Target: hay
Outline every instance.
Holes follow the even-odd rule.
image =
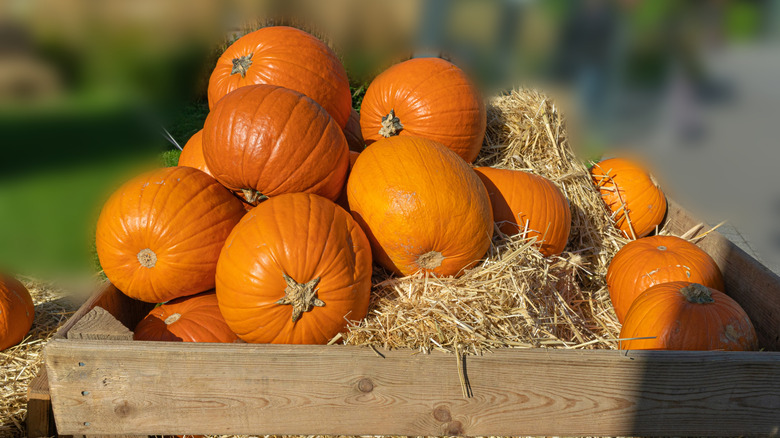
[[[351,327],[343,339],[346,344],[380,346],[386,348],[410,348],[425,352],[436,350],[477,354],[496,348],[527,348],[616,349],[619,326],[611,306],[604,278],[609,261],[625,241],[610,221],[609,213],[590,179],[587,168],[575,155],[568,141],[562,115],[548,97],[533,90],[519,90],[494,98],[489,102],[487,130],[484,145],[475,165],[521,170],[546,177],[558,185],[569,200],[572,216],[572,229],[565,253],[545,259],[533,246],[533,239],[525,239],[523,235],[508,237],[497,231],[486,259],[457,278],[438,278],[422,274],[398,279],[379,269],[375,271],[373,296],[368,315],[364,321]]]
[[[27,399],[27,389],[33,378],[37,375],[43,360],[42,350],[48,340],[65,320],[75,311],[77,305],[67,299],[63,291],[51,284],[27,278],[19,278],[31,294],[35,307],[35,318],[31,330],[21,343],[0,352],[0,437],[18,437],[27,436],[23,421],[26,415]]]

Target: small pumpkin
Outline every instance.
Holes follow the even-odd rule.
[[[600,192],[602,198],[612,213],[615,224],[628,239],[635,239],[643,237],[651,233],[662,221],[666,212],[667,204],[664,194],[644,167],[630,160],[622,158],[611,158],[595,164],[590,171],[592,179]]]
[[[503,234],[512,235],[527,231],[527,237],[536,237],[539,250],[545,256],[560,254],[566,246],[571,228],[571,213],[567,199],[556,185],[546,178],[521,171],[486,167],[474,168],[487,190],[492,207],[494,221]]]
[[[106,202],[97,221],[96,247],[101,266],[109,280],[128,296],[146,302],[158,303],[214,288],[216,264],[222,245],[233,227],[245,213],[240,201],[211,177],[203,172],[189,167],[171,167],[151,171],[135,178],[121,186]]]
[[[134,331],[134,340],[232,343],[239,339],[228,326],[220,312],[216,296],[213,290],[195,295],[178,298],[152,309],[146,317],[138,323]]]
[[[448,147],[469,163],[475,160],[481,148],[486,128],[486,114],[485,105],[479,92],[463,71],[452,63],[439,58],[416,58],[394,65],[376,77],[369,85],[361,105],[360,120],[361,130],[367,146],[383,138],[395,136],[417,136],[431,139]]]
[[[211,176],[212,175],[205,163],[202,146],[202,128],[190,138],[182,149],[178,162],[178,166],[183,166],[195,168],[204,172]]]
[[[488,250],[493,232],[493,220],[490,202],[486,189],[470,166],[452,151],[439,143],[425,138],[408,136],[395,136],[378,141],[361,153],[354,166],[347,184],[348,201],[353,215],[365,230],[371,243],[374,259],[384,267],[400,275],[409,275],[420,270],[442,276],[452,276],[475,264]]]
[[[607,285],[612,303],[619,321],[623,322],[635,298],[651,286],[672,281],[685,281],[699,283],[718,290],[725,290],[721,271],[713,259],[702,249],[690,242],[675,236],[649,236],[628,243],[616,253],[609,265],[606,276]]]
[[[350,150],[358,153],[363,151],[365,148],[365,143],[361,131],[359,114],[352,108],[346,127],[343,130],[348,146]]]
[[[255,205],[263,199],[286,193],[303,192],[317,194],[332,200],[336,200],[346,179],[349,152],[343,132],[323,108],[308,97],[295,91],[272,85],[252,85],[239,88],[221,99],[207,117],[203,131],[203,147],[205,162],[217,180],[230,190],[244,194],[246,202]]]
[[[370,295],[372,268],[371,250],[364,232],[346,211],[331,201],[316,195],[300,193],[276,196],[260,204],[247,214],[235,228],[225,243],[217,266],[216,291],[220,309],[228,325],[244,341],[252,343],[323,344],[347,328],[348,320],[360,320],[366,316]]]
[[[748,316],[737,302],[722,292],[696,283],[678,281],[660,284],[645,290],[633,303],[622,326],[620,337],[620,349],[689,350],[715,350],[742,351],[757,350],[758,342],[754,327]],[[626,339],[650,337],[653,339]]]
[[[0,274],[0,351],[4,350],[21,342],[30,330],[34,320],[35,312],[33,300],[27,288],[20,282],[11,276]]]
[[[270,26],[244,35],[228,47],[218,60],[209,80],[208,89],[209,108],[213,109],[221,98],[242,86],[260,84],[270,84],[292,89],[309,97],[320,104],[335,120],[340,129],[345,127],[350,116],[351,102],[351,95],[346,71],[336,55],[329,47],[313,36],[301,30],[285,26]]]

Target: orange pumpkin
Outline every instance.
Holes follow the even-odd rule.
[[[97,224],[96,247],[100,262],[108,279],[128,296],[143,301],[157,303],[215,288],[214,278],[217,259],[223,243],[233,227],[245,213],[240,201],[206,173],[187,167],[171,167],[156,170],[132,179],[117,190],[104,205]]]
[[[358,113],[353,108],[346,126],[343,130],[346,139],[350,150],[358,153],[363,151],[365,149],[365,145],[360,126],[360,118]]]
[[[462,70],[447,61],[437,58],[418,58],[396,64],[376,77],[367,90],[361,105],[360,122],[362,133],[367,145],[384,138],[395,136],[419,136],[439,142],[454,151],[470,164],[479,154],[486,129],[486,109],[479,92]]]
[[[254,343],[323,344],[347,328],[347,320],[360,320],[366,316],[370,296],[372,265],[370,246],[363,231],[346,211],[327,199],[312,194],[296,193],[278,196],[260,204],[247,214],[228,237],[219,259],[216,276],[216,291],[221,311],[231,329],[244,341]]]
[[[306,95],[321,105],[335,120],[339,127],[345,127],[350,116],[351,102],[351,95],[346,71],[336,55],[329,47],[313,36],[301,30],[284,26],[274,26],[260,29],[245,35],[228,47],[218,60],[209,80],[208,89],[209,108],[213,109],[221,98],[242,86],[258,84],[269,84],[285,87]]]
[[[195,168],[204,172],[210,175],[212,175],[205,163],[202,146],[202,134],[203,130],[201,129],[191,137],[182,149],[178,162],[178,166],[183,166]]]
[[[486,167],[474,169],[487,189],[492,207],[493,219],[498,225],[502,233],[509,235],[527,231],[527,237],[536,237],[539,251],[546,256],[560,254],[566,246],[571,228],[571,214],[567,199],[556,185],[546,178],[521,171]]]
[[[14,278],[10,276],[0,274],[0,351],[4,350],[20,343],[31,329],[34,319],[35,313],[34,304],[30,294],[24,285]]]
[[[336,201],[337,204],[346,210],[350,211],[346,190],[348,186],[345,184],[339,197]],[[347,176],[348,178],[351,170],[360,154],[360,152],[350,151],[349,158],[349,166]]]
[[[228,326],[220,312],[216,296],[213,290],[192,296],[178,298],[155,308],[136,326],[134,333],[134,340],[201,342],[210,342],[231,343],[239,339]]]
[[[418,137],[398,136],[380,140],[361,153],[354,166],[347,184],[348,202],[354,216],[367,233],[376,262],[400,275],[408,275],[420,270],[443,276],[455,275],[476,263],[489,248],[493,231],[493,220],[490,202],[486,189],[470,166],[449,149],[434,141]]]
[[[620,334],[620,339],[649,337],[653,339],[635,339],[620,341],[620,349],[687,350],[716,350],[739,351],[757,350],[758,346],[755,330],[748,316],[737,302],[722,292],[696,283],[677,281],[660,284],[649,288],[638,297],[632,305],[623,324]]]
[[[253,85],[240,88],[221,99],[207,117],[203,131],[203,148],[206,164],[218,181],[231,190],[244,193],[246,202],[256,205],[260,200],[286,193],[303,192],[317,194],[332,200],[336,200],[346,179],[349,151],[342,131],[328,114],[313,100],[295,91],[272,85]]]
[[[628,239],[635,239],[643,237],[651,233],[662,221],[666,212],[667,204],[664,194],[647,171],[640,164],[621,158],[611,158],[595,164],[590,171],[592,179],[601,193],[602,198],[612,213],[616,225]]]
[[[610,263],[606,276],[607,285],[612,303],[619,321],[623,322],[635,298],[651,286],[672,281],[686,281],[698,283],[719,290],[724,290],[724,284],[721,272],[714,260],[704,251],[692,243],[675,236],[650,236],[630,242],[617,252]]]

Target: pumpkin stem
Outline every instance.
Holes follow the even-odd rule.
[[[379,134],[386,138],[397,135],[404,128],[399,119],[395,114],[393,109],[391,109],[390,113],[385,116],[381,119],[381,127],[379,131]]]
[[[250,53],[249,55],[237,57],[232,60],[233,66],[231,71],[231,75],[233,74],[240,73],[243,79],[244,78],[248,69],[252,64],[251,58],[254,55]]]
[[[436,251],[431,251],[418,257],[417,262],[418,266],[426,270],[433,270],[441,265],[445,258],[440,252]]]
[[[693,283],[680,289],[680,292],[685,298],[688,302],[696,304],[702,304],[713,303],[714,299],[712,298],[710,290],[706,287],[697,283]]]
[[[166,318],[164,321],[165,325],[169,325],[179,320],[181,316],[181,314],[179,313],[174,313]]]
[[[276,304],[285,305],[290,305],[293,307],[292,318],[292,322],[297,322],[301,317],[303,313],[310,311],[315,307],[321,307],[326,306],[324,302],[317,298],[317,286],[321,279],[320,277],[303,284],[298,283],[284,272],[283,275],[287,286],[285,289],[285,297],[277,301]]]
[[[263,201],[267,200],[269,198],[260,192],[256,190],[250,189],[242,189],[242,192],[247,203],[254,205],[256,205]]]
[[[157,260],[157,256],[153,251],[148,248],[142,250],[137,253],[137,258],[141,265],[147,268],[153,268],[156,264]]]

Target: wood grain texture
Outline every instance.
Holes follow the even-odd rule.
[[[37,376],[33,379],[28,387],[27,394],[28,399],[27,406],[27,415],[25,421],[26,430],[28,438],[46,437],[56,435],[56,431],[49,390],[48,377],[45,368],[41,368]]]
[[[780,277],[720,234],[713,231],[696,244],[704,250],[715,260],[723,273],[726,293],[738,302],[748,314],[756,329],[760,347],[772,351],[780,351]],[[672,233],[681,234],[701,223],[678,204],[672,201],[668,205],[667,218],[665,228]]]
[[[133,333],[106,310],[99,306],[92,308],[92,309],[73,325],[66,335],[67,339],[113,340],[133,340]]]
[[[53,383],[51,388],[58,429],[61,433],[84,434],[136,433],[140,434],[209,433],[231,434],[460,435],[643,435],[778,435],[780,422],[780,353],[567,351],[559,350],[503,350],[481,356],[468,356],[465,367],[473,397],[463,398],[455,356],[443,354],[417,355],[407,350],[382,351],[384,359],[367,348],[340,346],[308,346],[134,342],[120,343],[56,340],[46,346],[46,363]]]

